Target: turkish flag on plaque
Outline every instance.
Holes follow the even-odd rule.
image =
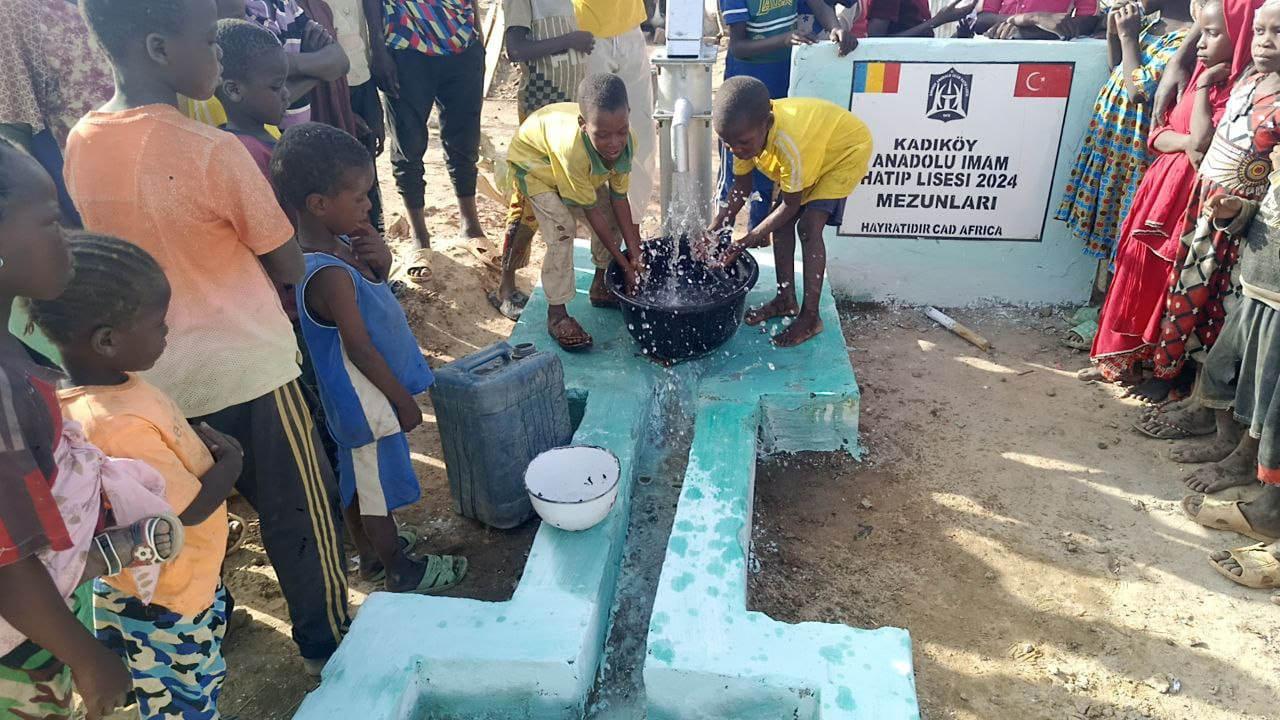
[[[1017,98],[1067,98],[1070,92],[1073,69],[1073,65],[1068,63],[1059,63],[1055,64],[1019,64],[1013,96]]]

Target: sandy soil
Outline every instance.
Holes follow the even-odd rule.
[[[1280,619],[1264,594],[1233,588],[1204,562],[1208,550],[1244,544],[1240,538],[1213,533],[1180,517],[1178,467],[1162,458],[1163,444],[1142,439],[1127,429],[1137,407],[1108,388],[1083,385],[1068,376],[1082,361],[1054,343],[1062,322],[1030,312],[994,309],[957,315],[995,341],[998,350],[985,357],[909,310],[844,307],[845,332],[864,393],[863,438],[870,451],[862,464],[811,455],[763,464],[759,480],[753,605],[783,620],[825,620],[860,626],[903,625],[912,631],[923,713],[927,719],[1144,718],[1209,720],[1280,717],[1275,678],[1280,667]],[[223,714],[243,720],[285,720],[313,686],[296,658],[283,598],[256,537],[256,519],[241,505],[252,526],[248,544],[228,561],[225,576],[238,604],[225,647],[230,673],[222,701]],[[513,327],[484,300],[498,280],[457,238],[457,213],[437,142],[428,153],[428,217],[436,250],[432,277],[404,300],[412,324],[434,367],[507,337]],[[453,514],[431,401],[422,398],[427,422],[410,437],[425,496],[400,516],[423,534],[417,551],[467,554],[471,573],[454,594],[488,600],[508,598],[519,577],[537,524],[501,533]],[[503,70],[484,112],[484,130],[500,150],[516,126],[512,76]],[[411,249],[385,154],[379,161],[389,241],[401,256]],[[504,208],[481,197],[481,213],[492,242],[500,245]],[[522,290],[532,289],[542,250],[535,244],[532,268],[519,274]],[[353,578],[351,598],[355,610],[373,588]]]
[[[287,612],[274,573],[257,538],[257,521],[251,509],[241,501],[233,509],[250,520],[250,536],[244,548],[226,561],[225,579],[238,604],[225,647],[230,670],[221,705],[224,714],[246,720],[287,720],[315,684],[303,673],[292,642]],[[497,274],[486,269],[458,235],[458,213],[434,130],[427,160],[427,214],[435,251],[432,278],[411,289],[402,303],[433,368],[508,337],[514,325],[488,306],[486,292],[497,287]],[[463,554],[471,562],[468,577],[460,586],[445,594],[485,600],[505,600],[513,593],[537,527],[536,520],[511,531],[494,530],[454,514],[430,397],[420,397],[426,422],[409,437],[423,489],[423,500],[397,514],[401,522],[416,528],[421,536],[416,552]],[[484,112],[484,129],[502,149],[517,125],[511,73],[502,72]],[[388,240],[399,257],[413,250],[386,154],[378,160]],[[482,197],[479,202],[482,221],[494,245],[500,244],[506,209]],[[374,588],[351,574],[350,578],[353,613]],[[531,270],[520,271],[520,287],[529,292],[536,280],[542,250],[535,249]]]
[[[1235,535],[1207,530],[1184,518],[1177,501],[1185,494],[1178,478],[1186,471],[1163,457],[1168,443],[1146,439],[1129,429],[1138,407],[1108,386],[1086,385],[1070,377],[1083,358],[1055,344],[1064,322],[1031,311],[991,309],[954,314],[994,342],[996,349],[986,356],[911,310],[843,306],[844,331],[863,392],[862,437],[869,451],[862,464],[816,454],[764,462],[758,480],[750,601],[753,607],[785,621],[829,621],[863,627],[898,626],[911,630],[923,716],[931,720],[1138,718],[1215,720],[1280,717],[1280,616],[1264,592],[1235,587],[1207,566],[1207,553],[1252,542]]]

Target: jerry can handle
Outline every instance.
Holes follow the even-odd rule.
[[[508,364],[510,348],[506,343],[499,343],[472,356],[463,359],[459,361],[462,370],[467,373],[481,375],[495,371],[499,366]]]

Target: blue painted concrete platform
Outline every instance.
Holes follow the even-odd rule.
[[[301,720],[355,719],[368,720],[580,718],[600,663],[626,534],[637,444],[656,421],[655,388],[677,375],[696,378],[698,407],[693,448],[656,599],[644,673],[651,718],[846,718],[892,720],[917,718],[908,634],[891,628],[869,631],[816,623],[786,625],[745,610],[746,566],[756,453],[839,449],[856,455],[859,396],[830,292],[824,294],[822,312],[828,331],[797,349],[777,350],[759,329],[744,328],[720,351],[671,371],[641,358],[617,311],[591,309],[585,298],[591,275],[589,256],[581,243],[577,252],[579,296],[569,308],[595,338],[595,349],[585,354],[561,354],[569,390],[586,395],[586,411],[574,441],[608,447],[620,457],[623,471],[618,503],[605,521],[589,531],[571,534],[544,524],[537,534],[523,575],[511,601],[499,603],[374,593],[361,608],[351,632],[325,670],[322,686],[309,696],[295,717]],[[511,340],[553,346],[544,329],[546,304],[539,290]],[[773,294],[772,269],[763,266],[761,283],[748,302],[761,303]]]

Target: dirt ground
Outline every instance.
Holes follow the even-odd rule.
[[[862,424],[868,456],[861,464],[812,455],[763,464],[759,475],[752,605],[780,619],[834,621],[865,627],[897,625],[912,631],[923,715],[929,720],[1148,718],[1187,720],[1280,718],[1280,616],[1264,594],[1235,588],[1207,567],[1208,551],[1243,544],[1243,539],[1208,531],[1180,517],[1180,468],[1162,458],[1163,445],[1127,430],[1138,407],[1109,388],[1084,385],[1069,376],[1083,360],[1055,344],[1062,322],[1030,311],[991,309],[956,315],[993,340],[997,350],[985,357],[909,310],[847,306],[843,320],[852,360],[864,392]],[[230,671],[222,702],[223,715],[244,720],[285,720],[313,687],[296,657],[283,600],[257,537],[254,515],[241,504],[252,530],[246,548],[228,560],[225,578],[238,603],[225,648]],[[434,368],[504,338],[514,326],[491,309],[484,296],[498,281],[456,236],[457,213],[437,142],[427,157],[427,208],[436,250],[432,278],[405,298],[406,311]],[[537,523],[500,533],[453,514],[433,408],[422,398],[427,422],[410,437],[425,496],[399,517],[422,532],[418,552],[464,553],[472,563],[469,577],[453,594],[487,600],[507,599],[518,581]],[[513,79],[504,69],[484,112],[484,131],[500,149],[516,128]],[[379,161],[389,241],[402,256],[410,247],[385,154]],[[491,241],[499,245],[505,209],[482,196],[480,210]],[[352,576],[351,598],[354,611],[373,588]],[[531,290],[537,270],[521,271],[521,289]]]
[[[250,535],[243,549],[227,560],[224,576],[238,608],[230,626],[225,651],[230,670],[221,703],[223,714],[243,720],[284,720],[291,717],[306,693],[316,686],[302,671],[291,637],[288,616],[275,576],[258,540],[256,516],[242,500],[232,508],[249,519]],[[514,325],[490,308],[485,293],[497,286],[497,274],[486,269],[457,236],[458,214],[438,142],[428,150],[426,209],[435,251],[432,278],[409,291],[402,303],[432,367],[437,367],[508,337]],[[505,600],[512,595],[537,528],[536,519],[512,531],[497,531],[456,515],[452,508],[441,447],[430,398],[420,397],[426,422],[411,434],[410,441],[423,489],[423,500],[397,514],[399,521],[420,531],[419,553],[465,554],[471,566],[462,585],[445,594],[484,600]],[[517,126],[511,73],[500,73],[494,95],[484,106],[484,130],[502,147]],[[386,153],[378,161],[388,240],[399,257],[407,256],[412,247]],[[499,245],[506,210],[481,196],[478,206],[490,240]],[[351,602],[353,613],[374,588],[351,573]],[[532,270],[520,271],[520,287],[530,292],[537,276],[541,250],[535,250]]]
[[[994,342],[995,351],[984,355],[911,310],[842,305],[845,336],[863,393],[862,438],[869,452],[862,464],[818,454],[766,461],[758,475],[750,604],[780,620],[906,627],[912,635],[922,713],[928,720],[1147,718],[1162,720],[1280,718],[1280,613],[1264,592],[1235,587],[1208,567],[1208,552],[1249,544],[1246,538],[1205,529],[1183,517],[1178,501],[1185,493],[1178,479],[1186,470],[1163,457],[1169,443],[1146,439],[1129,429],[1139,407],[1109,386],[1085,385],[1072,377],[1084,358],[1055,343],[1066,323],[1032,311],[991,308],[953,314]]]

